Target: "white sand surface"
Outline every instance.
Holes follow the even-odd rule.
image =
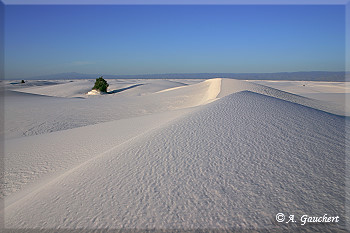
[[[96,96],[86,95],[90,80],[25,83],[27,86],[7,83],[5,94],[5,181],[2,187],[2,196],[5,200],[5,226],[9,228],[71,228],[196,229],[286,229],[290,227],[300,227],[300,222],[293,225],[277,223],[274,216],[278,213],[293,214],[299,218],[304,214],[315,216],[321,215],[340,216],[340,223],[325,225],[309,225],[302,229],[311,231],[318,229],[338,230],[345,227],[345,150],[347,123],[346,113],[328,102],[305,97],[255,83],[229,79],[213,79],[205,81],[195,80],[110,80],[111,94]]]
[[[332,82],[310,81],[287,81],[265,80],[249,80],[249,82],[252,82],[275,88],[281,90],[292,93],[302,96],[310,98],[327,102],[334,107],[340,109],[338,110],[344,111],[347,116],[350,116],[350,94],[350,85],[345,82]]]

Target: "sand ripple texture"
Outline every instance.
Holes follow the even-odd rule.
[[[340,216],[341,222],[336,225],[322,225],[320,229],[342,228],[345,224],[345,144],[346,118],[278,98],[249,91],[243,91],[228,95],[216,101],[196,108],[192,111],[162,125],[140,133],[60,174],[12,201],[5,209],[5,223],[7,228],[91,228],[183,229],[272,229],[288,228],[283,224],[276,223],[275,218],[277,213],[293,214],[299,218],[303,215],[322,216],[326,213],[330,216]]]

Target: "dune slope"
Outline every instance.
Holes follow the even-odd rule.
[[[169,122],[160,127],[142,134],[91,159],[43,184],[7,206],[5,210],[5,227],[20,228],[158,228],[214,228],[255,229],[283,227],[288,225],[276,225],[275,216],[279,212],[293,214],[299,217],[304,214],[316,216],[326,213],[330,216],[339,216],[344,225],[345,213],[345,141],[346,119],[335,115],[272,97],[247,91],[229,95]],[[322,229],[335,226],[331,225],[322,225]],[[72,129],[78,131],[83,128]]]
[[[11,139],[26,136],[36,135],[65,130],[111,121],[187,108],[204,105],[233,93],[247,90],[266,95],[339,115],[345,115],[344,109],[335,105],[285,92],[270,87],[238,80],[216,78],[188,85],[174,81],[160,80],[110,80],[110,89],[112,94],[100,96],[86,96],[88,86],[92,86],[92,80],[82,80],[71,82],[65,81],[64,83],[56,84],[41,82],[36,86],[26,88],[8,89],[5,93],[5,139]]]
[[[232,79],[221,79],[221,85],[220,92],[217,97],[219,98],[236,92],[243,91],[248,90],[246,91],[251,91],[265,95],[274,97],[291,102],[300,104],[306,106],[324,111],[342,116],[346,115],[344,107],[340,106],[336,104],[330,104],[324,101],[322,101],[305,97],[295,94],[287,92],[281,90],[266,86],[255,83]]]

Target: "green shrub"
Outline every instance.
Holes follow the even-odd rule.
[[[102,76],[98,78],[97,77],[94,87],[91,89],[95,90],[99,90],[101,92],[107,92],[107,89],[109,85],[106,80],[103,79],[103,76]]]

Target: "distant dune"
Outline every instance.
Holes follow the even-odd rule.
[[[344,107],[313,99],[307,98],[262,85],[231,79],[213,79],[205,81],[199,80],[188,85],[184,79],[182,83],[177,81],[165,80],[110,80],[110,89],[113,93],[102,98],[85,95],[93,85],[93,80],[58,81],[43,86],[43,81],[28,81],[25,85],[10,85],[5,93],[8,99],[5,104],[6,109],[5,114],[7,121],[5,128],[5,138],[10,138],[33,135],[69,129],[104,122],[166,111],[198,106],[236,92],[247,90],[293,102],[339,115],[347,115]],[[27,98],[20,98],[21,93],[27,93]],[[34,95],[38,98],[34,102],[32,98]],[[46,99],[51,96],[56,98]],[[127,89],[124,91],[117,91]]]

